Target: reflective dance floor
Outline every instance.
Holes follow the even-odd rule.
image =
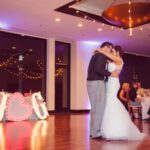
[[[55,114],[51,114],[47,120],[37,121],[10,122],[0,122],[0,150],[150,150],[150,122],[146,122],[138,120],[134,121],[141,131],[143,131],[149,135],[147,138],[141,141],[109,141],[97,139],[91,139],[89,136],[89,114],[83,114],[85,113],[80,114],[74,113],[75,114],[65,113],[59,113]]]

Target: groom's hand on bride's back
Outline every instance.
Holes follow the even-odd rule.
[[[119,72],[116,70],[112,72],[111,71],[111,76],[114,77],[118,77],[119,76]]]

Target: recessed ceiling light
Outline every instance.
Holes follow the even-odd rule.
[[[114,29],[114,26],[111,26],[111,29]]]
[[[141,26],[140,28],[141,32],[143,29]]]
[[[84,24],[80,23],[79,22],[78,27],[82,27],[83,25]]]
[[[60,18],[56,18],[55,21],[59,22],[61,19]]]
[[[14,45],[12,48],[13,50],[17,48],[15,47]]]
[[[102,28],[98,28],[98,31],[102,31]]]

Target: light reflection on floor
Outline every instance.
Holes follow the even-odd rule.
[[[150,136],[149,137],[144,140],[140,141],[114,141],[98,140],[94,140],[89,137],[89,114],[74,114],[70,115],[69,113],[63,114],[55,114],[50,116],[47,120],[35,121],[12,122],[0,122],[0,150],[15,150],[19,149],[42,150],[47,149],[56,150],[93,150],[113,150],[111,149],[118,150],[150,150]],[[137,120],[135,120],[135,124],[142,130],[149,135],[150,135],[150,126],[150,122],[146,122]]]

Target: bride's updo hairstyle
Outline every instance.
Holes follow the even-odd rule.
[[[122,46],[116,45],[114,48],[116,52],[119,52],[120,57],[123,57],[123,51],[121,47]]]

